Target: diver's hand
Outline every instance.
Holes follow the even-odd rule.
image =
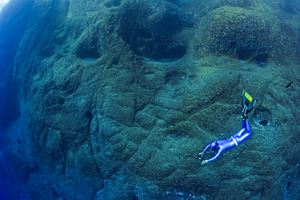
[[[206,161],[204,159],[201,163],[201,165],[207,164],[206,163]]]
[[[199,160],[201,160],[204,153],[205,152],[201,152],[200,154],[199,152],[198,158],[199,156]]]

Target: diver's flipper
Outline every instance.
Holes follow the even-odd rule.
[[[243,118],[247,118],[248,114],[252,111],[254,106],[255,106],[256,100],[249,95],[244,89],[242,94],[243,102],[242,100],[243,107],[242,116]]]

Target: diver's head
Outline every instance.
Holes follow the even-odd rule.
[[[211,147],[214,151],[215,150],[217,149],[219,145],[218,145],[217,141],[215,141],[211,143]]]

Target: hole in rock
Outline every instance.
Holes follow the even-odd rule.
[[[129,197],[129,200],[138,200],[137,196],[133,194],[132,193]]]
[[[94,47],[90,48],[82,48],[77,51],[76,56],[86,61],[93,61],[101,57],[99,51],[98,53],[98,48]]]
[[[101,57],[101,51],[100,46],[101,46],[98,42],[97,38],[95,36],[95,38],[88,41],[83,42],[79,47],[76,53],[76,56],[86,61],[93,61]]]
[[[62,104],[61,105],[65,103],[65,100],[63,98],[59,98],[58,100],[58,104]]]
[[[293,83],[293,81],[292,81],[288,83],[286,87],[287,88],[289,88]]]
[[[172,62],[182,58],[187,52],[184,40],[176,37],[176,40],[174,37],[183,30],[184,26],[188,28],[193,27],[195,22],[193,16],[181,10],[177,7],[170,4],[164,4],[164,6],[158,6],[156,12],[148,11],[152,10],[147,3],[138,4],[138,3],[129,6],[125,9],[121,21],[120,35],[126,43],[130,45],[130,49],[137,55],[147,60],[162,62]],[[161,13],[158,19],[155,13]]]
[[[61,105],[65,103],[65,100],[61,97],[53,97],[55,98],[51,98],[47,100],[45,105],[49,107],[53,106],[57,104],[60,104]]]
[[[90,120],[91,121],[93,117],[93,115],[90,111],[86,111],[84,115],[84,116]]]
[[[112,65],[118,65],[119,61],[119,59],[117,58],[113,58],[112,61]]]
[[[268,120],[263,120],[258,123],[263,126],[267,126],[268,122]]]
[[[242,60],[247,60],[251,57],[252,53],[252,51],[250,50],[246,50],[248,49],[240,48],[242,49],[238,49],[236,52],[238,56],[239,59]]]
[[[174,61],[179,59],[183,57],[186,53],[186,48],[184,46],[178,45],[180,46],[176,46],[171,48],[166,51],[161,53],[159,57],[160,59],[158,60],[165,61]]]
[[[268,54],[258,54],[255,58],[255,60],[263,63],[266,63],[267,57],[268,59]]]
[[[267,126],[269,123],[269,125],[272,124],[272,115],[270,111],[268,111],[270,110],[264,107],[260,106],[255,109],[254,108],[253,118],[259,125],[263,126]]]
[[[182,17],[177,14],[173,13],[173,11],[169,11],[171,12],[166,12],[164,16],[162,18],[157,25],[158,25],[161,31],[165,31],[164,30],[165,28],[167,32],[164,34],[169,35],[173,35],[181,31],[184,25],[184,23]]]
[[[152,34],[145,29],[146,28],[141,28],[139,32],[141,37],[142,38],[147,39],[151,39],[152,38]]]
[[[286,188],[288,191],[290,188],[291,182],[288,182]]]

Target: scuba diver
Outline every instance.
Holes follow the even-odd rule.
[[[199,159],[200,161],[204,153],[210,146],[212,150],[218,150],[217,154],[212,158],[207,160],[202,160],[201,165],[205,164],[218,158],[223,151],[227,150],[239,145],[247,139],[249,138],[249,137],[252,133],[250,127],[248,120],[247,122],[248,115],[253,109],[254,105],[255,107],[256,100],[254,99],[244,90],[242,94],[243,102],[242,100],[243,107],[242,114],[241,118],[243,119],[242,124],[243,128],[237,133],[230,138],[225,140],[218,140],[213,142],[206,146],[206,148],[202,151],[204,152],[199,153]]]

